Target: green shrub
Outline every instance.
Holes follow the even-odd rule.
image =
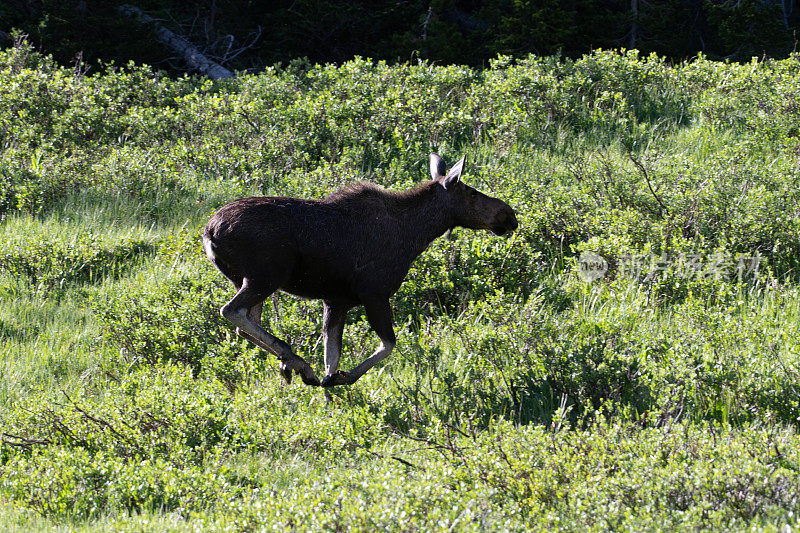
[[[798,58],[733,65],[700,58],[676,66],[659,57],[601,50],[580,58],[500,58],[484,71],[426,63],[393,65],[357,58],[338,67],[298,62],[221,82],[166,78],[146,66],[104,67],[91,77],[57,65],[26,47],[0,54],[0,307],[0,376],[5,384],[0,410],[0,493],[14,517],[23,506],[54,527],[142,529],[165,523],[189,529],[606,529],[768,529],[796,523],[799,406],[798,201],[796,182]],[[468,158],[467,184],[508,201],[517,211],[521,228],[507,239],[460,229],[430,245],[392,300],[398,343],[391,356],[350,387],[330,391],[281,383],[274,358],[237,336],[218,311],[234,290],[202,255],[199,230],[214,210],[232,198],[261,194],[318,198],[349,182],[365,178],[397,191],[425,179],[430,150]],[[321,303],[278,295],[265,302],[264,323],[318,369],[322,363]],[[378,343],[361,308],[348,316],[341,368],[349,369],[368,357]],[[577,276],[585,252],[601,254],[609,264],[604,276],[589,283]],[[736,271],[742,257],[760,257],[759,270]]]
[[[76,236],[71,242],[31,240],[5,242],[0,249],[0,270],[4,270],[25,287],[46,295],[61,292],[68,286],[99,282],[105,279],[114,279],[129,271],[154,251],[154,244],[143,240],[133,239],[109,247],[96,235],[90,233]]]

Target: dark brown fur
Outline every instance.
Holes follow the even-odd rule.
[[[311,367],[282,341],[274,337],[260,326],[261,302],[276,290],[324,301],[323,331],[325,338],[326,377],[323,386],[352,383],[378,361],[388,355],[395,343],[388,298],[398,289],[414,260],[436,238],[455,226],[490,230],[500,235],[518,227],[515,214],[507,204],[478,192],[460,182],[464,159],[444,176],[444,162],[435,154],[431,154],[432,180],[406,191],[389,191],[367,182],[353,184],[320,200],[273,197],[244,198],[225,205],[209,221],[204,232],[204,249],[211,260],[236,287],[239,293],[222,309],[222,314],[237,325],[237,332],[278,356],[284,377],[290,382],[293,369],[309,384],[319,383]],[[364,305],[371,325],[382,341],[376,353],[350,373],[337,371],[343,325],[347,310],[357,305]]]

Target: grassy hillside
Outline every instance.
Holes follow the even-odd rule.
[[[422,64],[389,66],[364,60],[323,67],[302,63],[222,82],[165,78],[144,66],[113,66],[89,78],[22,47],[0,53],[0,509],[3,529],[153,530],[372,529],[457,531],[555,529],[774,529],[800,525],[800,287],[800,169],[800,57],[736,65],[699,60],[674,66],[654,56],[598,51],[577,61],[499,58],[485,71]],[[199,231],[215,209],[231,199],[258,194],[318,197],[363,178],[397,190],[425,179],[429,150],[453,160],[468,154],[467,182],[512,204],[522,225],[509,239],[461,229],[436,242],[419,258],[392,302],[399,344],[390,359],[326,402],[321,389],[282,384],[274,357],[237,338],[217,310],[234,292],[202,255]],[[320,370],[322,364],[321,303],[278,295],[266,307],[270,327]],[[356,365],[378,345],[360,309],[352,311],[345,330],[344,369]],[[588,252],[601,256],[601,279],[586,281]]]

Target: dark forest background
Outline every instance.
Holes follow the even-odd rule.
[[[199,3],[177,0],[135,0],[131,3],[198,47],[207,57],[233,70],[249,70],[304,57],[319,63],[342,62],[356,55],[395,62],[419,59],[480,66],[499,54],[579,56],[595,48],[633,48],[679,60],[703,54],[712,59],[747,60],[754,56],[785,57],[796,49],[800,12],[795,0],[613,0],[609,1],[587,0],[401,0],[356,2],[337,0],[206,0]],[[89,64],[98,59],[145,62],[173,72],[190,70],[181,58],[154,38],[152,26],[122,15],[119,8],[126,2],[97,0],[0,0],[0,38],[9,44],[14,36],[23,32],[34,45],[65,64],[80,56]]]

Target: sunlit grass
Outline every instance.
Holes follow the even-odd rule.
[[[246,76],[212,92],[192,80],[129,79],[124,71],[73,82],[75,92],[113,84],[108,109],[63,104],[47,129],[37,130],[9,115],[0,187],[0,490],[0,528],[4,530],[151,531],[298,529],[353,530],[604,530],[777,528],[798,521],[797,430],[800,425],[800,294],[793,277],[797,267],[796,160],[786,125],[796,122],[786,91],[752,96],[776,115],[752,114],[747,94],[682,94],[682,67],[599,51],[555,73],[546,62],[476,73],[427,65],[374,65],[362,60],[300,72]],[[352,181],[367,179],[397,191],[427,180],[429,151],[439,151],[451,162],[467,153],[466,183],[509,202],[517,212],[521,228],[507,239],[459,228],[420,255],[392,303],[398,346],[354,386],[330,392],[281,381],[276,358],[236,336],[217,311],[235,292],[204,256],[200,244],[201,227],[218,206],[239,197],[262,194],[319,198]],[[669,272],[665,277],[626,276],[619,265],[624,254],[753,253],[766,257],[761,275],[742,282]],[[322,303],[280,295],[265,302],[263,322],[318,370],[323,369]],[[379,342],[359,307],[349,313],[340,368],[349,370],[373,353]],[[583,250],[603,254],[610,264],[605,278],[588,284],[577,276],[577,258]],[[98,127],[91,141],[74,134],[70,117]],[[30,107],[51,105],[35,91],[17,95]],[[176,91],[163,97],[146,92],[159,82]],[[768,73],[755,72],[763,92],[772,88]]]

